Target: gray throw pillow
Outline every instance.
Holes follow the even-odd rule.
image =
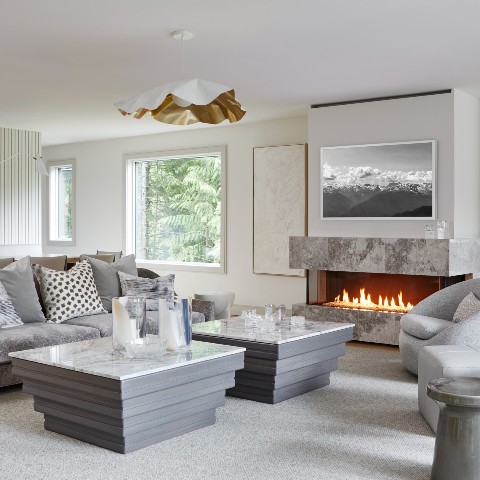
[[[454,314],[453,318],[453,322],[457,323],[467,318],[468,318],[477,313],[480,312],[480,301],[471,291],[460,303],[457,308]]]
[[[0,279],[17,313],[24,323],[45,322],[46,320],[41,308],[34,283],[32,269],[30,263],[30,257],[27,256],[11,264],[0,270]]]
[[[14,307],[2,283],[0,281],[0,328],[4,328],[22,325],[23,323],[20,318],[16,312]]]
[[[88,262],[84,261],[79,263],[67,271],[58,271],[47,268],[37,264],[33,266],[33,270],[39,282],[42,297],[48,320],[57,323],[61,323],[66,320],[77,317],[107,313],[103,307],[96,288],[91,266]]]
[[[146,310],[158,310],[158,299],[161,298],[166,300],[168,305],[173,305],[174,295],[174,283],[175,275],[171,274],[164,276],[160,276],[153,279],[129,275],[122,272],[118,272],[123,296],[142,296],[146,298]]]
[[[109,264],[103,261],[86,256],[81,256],[80,260],[88,260],[92,268],[97,290],[100,296],[103,306],[108,313],[112,312],[112,297],[121,297],[121,288],[118,276],[118,272],[123,272],[137,277],[137,270],[134,254],[122,258],[116,262]]]

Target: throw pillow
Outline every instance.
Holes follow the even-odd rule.
[[[467,318],[468,318],[477,313],[480,312],[480,301],[471,291],[460,303],[457,308],[454,314],[453,318],[453,322],[457,323]]]
[[[17,313],[2,283],[0,281],[0,328],[4,328],[22,325],[23,323]]]
[[[120,281],[123,296],[141,296],[146,297],[146,310],[158,310],[158,299],[161,298],[166,300],[168,305],[173,305],[174,293],[174,283],[175,275],[171,274],[164,276],[160,276],[153,279],[145,278],[131,275],[121,272],[118,273]]]
[[[34,280],[32,270],[30,263],[30,257],[27,256],[11,264],[0,270],[0,279],[18,315],[24,323],[43,322],[46,320],[41,308],[36,290],[35,289]]]
[[[103,307],[95,285],[92,269],[88,262],[80,262],[69,270],[64,272],[49,269],[38,265],[34,265],[33,270],[39,282],[43,302],[45,306],[47,319],[56,323],[61,323],[66,320],[77,317],[106,313]]]
[[[90,264],[92,268],[96,286],[104,308],[108,312],[112,312],[112,297],[121,297],[121,288],[118,276],[118,272],[123,272],[134,276],[138,275],[134,255],[128,255],[113,263],[109,264],[103,261],[86,256],[81,256],[80,260],[87,260]]]

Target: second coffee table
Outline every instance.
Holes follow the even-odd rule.
[[[338,368],[338,356],[343,356],[345,352],[345,343],[353,338],[353,324],[326,322],[306,322],[304,327],[284,325],[279,331],[267,332],[256,329],[245,329],[243,318],[235,317],[224,320],[217,320],[192,325],[193,339],[198,340],[246,348],[244,369],[236,372],[235,387],[226,391],[229,395],[265,403],[277,403],[330,384],[330,373]]]

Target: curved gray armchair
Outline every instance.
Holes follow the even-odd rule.
[[[403,364],[411,373],[418,374],[418,354],[421,347],[431,345],[480,345],[480,312],[458,323],[453,322],[453,316],[460,302],[472,291],[480,299],[480,279],[474,279],[459,283],[436,292],[419,303],[407,314],[402,317],[400,323],[401,327],[399,341],[400,352]]]

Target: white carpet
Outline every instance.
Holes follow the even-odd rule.
[[[0,477],[5,480],[28,479],[81,480],[108,479],[115,480],[140,479],[201,480],[234,479],[256,480],[323,479],[327,480],[380,479],[384,480],[406,479],[429,480],[434,447],[434,435],[418,411],[416,379],[402,368],[398,351],[349,347],[338,371],[331,375],[331,385],[276,405],[268,405],[227,397],[225,406],[217,409],[217,424],[126,455],[117,454],[43,429],[43,416],[33,411],[32,398],[21,393],[19,389],[0,391]]]

